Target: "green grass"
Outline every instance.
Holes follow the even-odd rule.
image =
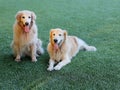
[[[0,90],[120,90],[120,32],[120,0],[30,0],[10,0],[4,1],[6,0],[0,0]],[[10,42],[11,44],[13,34],[12,30],[12,26],[14,22],[15,18],[14,17],[18,10],[23,10],[25,9],[31,10],[36,13],[37,17],[37,23],[39,31],[39,37],[43,42],[43,46],[46,50],[47,45],[49,41],[49,30],[52,28],[56,28],[58,27],[67,30],[69,35],[74,35],[79,37],[86,41],[88,44],[93,45],[97,47],[97,52],[79,52],[76,57],[73,58],[71,63],[63,68],[59,71],[48,72],[47,70],[48,64],[49,56],[47,52],[39,58],[35,64],[31,62],[30,58],[23,58],[22,62],[18,63],[14,61],[14,59],[12,55],[12,51],[10,47]]]

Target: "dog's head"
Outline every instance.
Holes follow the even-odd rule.
[[[65,42],[67,34],[66,30],[63,30],[58,28],[56,29],[51,29],[50,34],[50,40],[51,44],[55,47],[53,48],[56,49],[56,50],[60,48],[58,47],[62,47],[60,46]]]
[[[21,11],[17,12],[16,16],[15,16],[18,23],[22,28],[25,32],[29,32],[29,31],[36,19],[36,16],[34,12],[26,10]]]

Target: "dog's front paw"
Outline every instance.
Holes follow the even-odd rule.
[[[60,70],[62,67],[58,65],[54,67],[54,70]]]
[[[37,59],[36,58],[32,58],[32,62],[37,62]]]
[[[18,59],[15,59],[16,62],[20,62],[22,60]]]
[[[15,59],[16,62],[20,62],[21,61],[20,56],[17,56]]]
[[[54,70],[54,68],[52,67],[48,67],[47,70],[50,71]]]

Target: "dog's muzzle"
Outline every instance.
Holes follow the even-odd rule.
[[[54,43],[57,43],[59,41],[56,39],[54,39]]]
[[[27,22],[25,22],[25,26],[28,26],[30,24]]]

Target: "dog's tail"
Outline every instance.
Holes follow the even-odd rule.
[[[37,41],[36,47],[37,45],[37,54],[40,54],[38,55],[43,54],[44,54],[44,49],[42,47],[42,42],[39,38]]]
[[[95,48],[97,47],[91,46],[90,46],[87,44],[81,39],[76,37],[76,41],[78,42],[79,50],[94,51],[98,50]]]

